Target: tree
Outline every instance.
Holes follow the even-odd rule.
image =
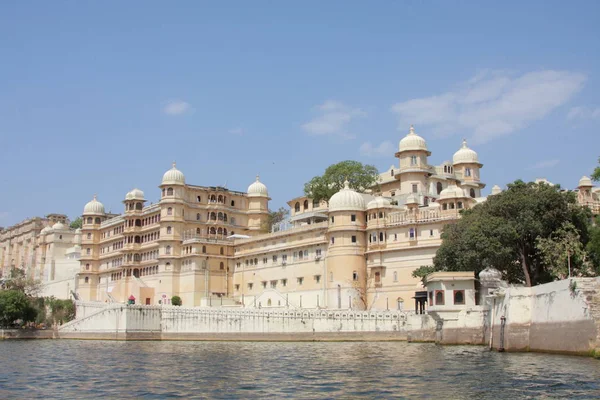
[[[569,276],[588,276],[593,274],[593,270],[589,261],[588,256],[580,239],[580,235],[571,222],[565,222],[561,227],[551,234],[549,238],[538,237],[536,240],[536,247],[540,255],[541,261],[555,279],[563,279]]]
[[[412,273],[412,277],[416,278],[420,278],[423,285],[427,284],[426,283],[426,276],[434,272],[435,272],[435,267],[432,265],[424,265],[426,266],[421,266],[413,271]]]
[[[377,183],[379,177],[379,173],[376,167],[372,165],[364,165],[357,161],[352,161],[348,160],[331,165],[327,168],[322,176],[316,176],[304,185],[304,194],[315,201],[327,200],[327,203],[332,196],[344,187],[344,183],[347,179],[351,188],[359,192],[363,192],[368,189],[373,188]]]
[[[182,301],[180,297],[178,296],[173,296],[171,300],[171,304],[175,306],[180,306],[182,305]]]
[[[80,217],[78,217],[70,223],[70,228],[73,229],[78,229],[82,228],[82,218]]]
[[[584,247],[588,241],[588,221],[590,217],[589,210],[578,205],[574,194],[561,192],[559,186],[551,186],[544,183],[528,183],[518,180],[508,186],[507,190],[499,194],[488,197],[487,201],[470,209],[462,212],[462,217],[456,224],[445,227],[442,236],[443,241],[434,258],[434,266],[436,270],[456,271],[474,271],[478,273],[488,266],[498,269],[509,282],[523,282],[529,286],[551,281],[554,277],[552,267],[546,264],[537,246],[539,238],[551,238],[566,223],[570,223]]]
[[[8,290],[15,290],[23,292],[27,295],[34,296],[38,294],[41,291],[42,283],[38,280],[28,277],[25,272],[21,269],[17,268],[12,268],[9,275],[8,279],[6,279],[4,284],[4,288]]]
[[[269,210],[269,214],[266,220],[261,227],[261,232],[267,233],[271,231],[272,226],[281,222],[289,215],[289,211],[283,207],[281,207],[276,211]]]
[[[13,326],[17,320],[21,320],[27,322],[35,320],[36,314],[36,310],[32,306],[28,297],[22,291],[14,290],[0,290],[0,326]]]
[[[600,166],[597,166],[594,170],[591,176],[591,179],[597,182],[600,181]],[[598,161],[600,165],[600,157],[598,160]]]
[[[600,275],[600,216],[596,216],[596,220],[594,225],[590,226],[589,231],[589,242],[587,243],[586,250],[589,256],[590,261],[594,267],[596,275]]]

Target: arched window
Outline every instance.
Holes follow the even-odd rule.
[[[167,210],[167,215],[171,215],[173,214],[173,210],[172,207],[168,207]]]
[[[231,206],[234,207],[235,205],[235,201],[233,200],[231,200]]]
[[[414,155],[410,157],[410,164],[413,166],[417,165],[417,156]]]
[[[86,265],[86,270],[89,270],[90,269],[90,265],[88,262]]]
[[[216,229],[215,227],[211,227],[210,230],[210,234],[216,234]]]
[[[218,197],[218,201],[219,203],[223,203],[224,201],[224,199],[222,195],[219,195]]]
[[[380,232],[379,235],[379,241],[382,242],[384,241],[384,236],[383,232]]]
[[[86,249],[86,254],[89,255],[91,254],[91,249],[89,248]]]
[[[475,191],[472,187],[470,190],[470,197],[475,198],[476,196]]]
[[[227,235],[227,230],[225,227],[223,230],[223,233],[226,237]]]
[[[459,201],[457,204],[457,208],[460,209],[464,208],[463,207],[463,203]]]
[[[295,212],[300,212],[300,204],[301,203],[297,202],[295,204]]]
[[[446,203],[445,202],[442,206],[442,208],[443,210],[447,210],[448,207]]]
[[[167,234],[171,234],[172,232],[172,227],[170,226],[168,226],[166,232]]]
[[[142,207],[142,203],[136,203],[136,210],[142,210],[143,206]]]
[[[444,291],[442,290],[436,290],[435,293],[435,305],[444,305]]]
[[[469,168],[465,168],[465,175],[466,177],[470,177],[471,175],[471,169]]]
[[[101,223],[101,219],[98,217],[96,217],[95,220],[95,224],[99,224]]]
[[[236,222],[235,217],[231,217],[230,219],[230,223],[233,225],[235,225]]]
[[[223,221],[223,214],[224,213],[220,212],[218,214],[218,220]]]
[[[462,290],[455,290],[454,293],[454,304],[459,305],[464,305],[465,303],[464,291]]]
[[[223,217],[225,222],[227,222],[227,215],[228,214],[224,213],[224,217]]]
[[[85,283],[89,283],[89,277],[85,277],[84,281]]]
[[[393,281],[396,282],[398,281],[398,276],[397,271],[394,271],[393,276]]]
[[[217,214],[215,212],[211,212],[210,217],[211,220],[217,220]]]
[[[165,250],[165,254],[169,254],[167,255],[171,254],[171,246],[167,245],[169,246],[166,246]]]
[[[224,270],[224,263],[222,262],[220,262],[220,268],[219,266],[220,270]]]
[[[196,218],[198,221],[201,219],[200,213],[197,213]]]
[[[90,224],[94,223],[93,222],[93,218],[92,217],[88,217],[87,219],[87,223]]]
[[[222,231],[223,232],[221,227],[220,226],[217,230],[217,234],[222,235]]]
[[[403,299],[399,297],[398,299],[397,297],[397,307],[399,311],[402,311],[403,309],[403,303],[404,303]]]
[[[167,194],[168,196],[172,196],[174,192],[173,193],[173,188],[168,188],[167,190]]]
[[[307,211],[309,206],[308,200],[305,200],[303,204],[303,207],[304,211]]]
[[[162,191],[162,195],[164,198],[165,194],[165,190],[163,187]]]
[[[204,253],[205,254],[207,250],[206,251],[206,246],[202,246],[202,253]]]
[[[443,186],[441,182],[437,182],[436,187],[438,196],[440,194],[443,189]]]
[[[196,234],[200,235],[201,233],[201,229],[199,228],[196,229]]]
[[[87,233],[87,239],[91,239],[91,233]]]

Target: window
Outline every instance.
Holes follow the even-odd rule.
[[[199,221],[201,218],[200,213],[197,213],[196,217],[196,221],[197,219]]]
[[[320,283],[321,277],[321,275],[315,275],[314,278],[316,283]]]
[[[302,285],[303,283],[303,277],[298,277],[297,280],[298,285]]]
[[[231,206],[234,207],[235,205],[235,201],[233,200],[231,200]]]
[[[391,197],[393,197],[397,194],[396,193],[395,191],[391,191],[390,194]]]
[[[262,287],[265,288],[267,287],[267,281],[262,281]]]
[[[459,201],[457,204],[457,208],[460,209],[464,208],[463,207],[463,203]]]
[[[333,272],[330,272],[330,274],[329,278],[330,282],[333,282]]]
[[[168,209],[167,207],[167,215],[171,215],[173,214],[173,210],[170,206]]]
[[[435,305],[444,305],[444,291],[442,290],[436,290],[435,293]]]
[[[307,258],[308,258],[308,250],[304,250],[304,257]]]
[[[277,261],[277,257],[278,259],[277,255],[273,255],[272,258],[272,260],[275,264]]]
[[[88,233],[87,235],[87,239],[91,239],[91,233]]]
[[[224,263],[222,262],[220,262],[220,267],[219,268],[220,270],[224,270]]]
[[[379,235],[379,240],[380,242],[384,242],[384,236],[383,232],[380,232]]]
[[[352,237],[352,243],[356,243],[357,241],[356,237],[354,234]]]
[[[168,226],[166,232],[167,234],[171,234],[172,232],[172,227],[170,226]]]
[[[381,273],[379,272],[375,272],[375,283],[380,283],[381,281]]]
[[[470,177],[471,175],[471,169],[469,168],[465,168],[465,175],[466,177]]]
[[[88,217],[87,219],[87,223],[90,224],[92,224],[93,220],[93,219],[92,217]]]
[[[238,284],[235,285],[235,290],[238,291],[239,291],[240,285]]]
[[[202,253],[206,253],[206,249],[207,251],[206,247],[207,246],[202,246]]]
[[[197,201],[200,202],[201,202],[201,196],[197,196]]]
[[[317,257],[319,257],[323,254],[322,253],[321,249],[316,249],[315,253]]]
[[[441,182],[437,182],[436,186],[437,194],[439,195],[443,189],[443,187]]]
[[[428,293],[429,297],[429,304],[432,305],[433,305],[433,292],[431,291]]]
[[[313,208],[318,208],[320,204],[319,205],[319,201],[313,200]]]
[[[303,204],[303,210],[306,211],[308,210],[309,206],[308,200],[305,200]]]
[[[91,254],[91,249],[89,248],[86,249],[86,254],[89,255]]]
[[[358,275],[357,271],[353,271],[353,273],[352,277],[353,281],[358,281]]]
[[[403,299],[399,297],[398,299],[397,297],[397,309],[400,311],[404,310],[403,309],[403,303],[404,303]]]
[[[222,247],[220,247],[220,255],[224,255],[224,248]]]
[[[165,250],[165,254],[171,254],[171,246],[166,246]]]
[[[414,228],[410,228],[409,232],[409,236],[412,240],[413,239],[415,238],[415,230]]]
[[[412,184],[412,191],[413,193],[417,193],[418,191],[418,185],[416,184]]]
[[[89,263],[87,264],[86,265],[85,269],[88,270],[90,269],[90,264]]]
[[[384,216],[383,212],[379,212],[378,216],[381,220]]]
[[[84,283],[85,281],[85,283],[89,283],[89,277],[85,277]]]
[[[270,282],[270,284],[271,288],[275,289],[277,286],[277,280],[274,280]]]
[[[351,222],[356,222],[356,216],[357,215],[353,214],[351,216]]]
[[[443,211],[444,210],[447,210],[448,208],[448,206],[445,202],[442,206]]]
[[[410,157],[410,165],[414,166],[417,165],[417,156],[414,155]]]
[[[464,305],[465,303],[465,299],[464,290],[454,290],[454,304],[457,305]]]
[[[393,274],[393,282],[397,282],[398,280],[398,275],[397,271],[394,271]]]
[[[248,285],[247,284],[249,290],[252,290],[253,288],[253,283],[251,282],[249,282]]]
[[[434,232],[433,229],[430,229],[430,237],[433,237],[434,236]]]
[[[264,259],[263,257],[263,264],[267,264],[268,260],[269,259],[265,257]]]
[[[295,203],[295,208],[294,208],[296,213],[300,212],[300,203],[298,202]]]
[[[331,222],[333,225],[334,221],[334,216],[332,216],[331,218]]]
[[[172,196],[173,194],[173,188],[168,188],[167,190],[167,194],[168,196]]]
[[[476,196],[475,191],[472,187],[470,190],[470,197],[475,198]]]
[[[331,237],[331,244],[334,244],[335,242],[335,238],[333,237]]]

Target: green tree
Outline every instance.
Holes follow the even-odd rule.
[[[597,166],[594,170],[591,176],[591,179],[598,182],[599,180],[600,182],[600,166]],[[598,161],[600,165],[600,157],[598,160]]]
[[[555,279],[563,279],[570,275],[572,276],[588,276],[593,274],[593,270],[589,261],[587,253],[580,239],[579,233],[572,223],[566,221],[562,226],[551,234],[549,238],[538,237],[536,240],[536,247],[540,255],[541,262]]]
[[[182,305],[182,301],[180,297],[178,296],[173,296],[171,300],[171,304],[175,306],[180,306]]]
[[[0,290],[0,326],[12,326],[19,320],[25,322],[34,321],[37,315],[35,308],[31,305],[30,300],[22,291],[16,290]]]
[[[69,299],[67,300],[57,299],[53,297],[45,298],[45,303],[49,306],[51,313],[52,322],[55,323],[62,324],[70,321],[75,318],[75,305],[73,301]]]
[[[595,275],[600,275],[600,216],[596,216],[595,224],[590,226],[589,231],[589,240],[586,247],[586,250],[589,256],[591,262],[595,270]]]
[[[8,290],[15,290],[23,292],[27,295],[34,296],[38,294],[41,290],[42,283],[40,281],[27,276],[25,272],[21,269],[17,268],[12,268],[9,275],[4,284],[4,288]]]
[[[80,217],[78,217],[70,223],[70,228],[73,229],[78,229],[82,228],[82,218]]]
[[[328,201],[336,193],[344,187],[344,183],[347,179],[350,187],[359,192],[363,192],[368,189],[376,186],[379,175],[377,168],[372,165],[365,165],[357,161],[352,161],[348,160],[331,165],[326,169],[323,175],[314,177],[304,185],[304,194],[315,201],[319,201],[323,200]]]
[[[432,265],[427,265],[425,266],[421,266],[413,271],[412,273],[412,277],[416,278],[420,278],[424,286],[426,283],[426,276],[434,272],[435,272],[435,267]]]
[[[528,183],[518,180],[508,186],[508,189],[500,194],[488,197],[487,201],[473,208],[462,212],[462,217],[456,224],[446,226],[442,235],[443,241],[434,258],[434,266],[436,270],[458,271],[474,271],[478,273],[487,266],[494,267],[503,273],[503,277],[511,282],[523,282],[528,286],[551,281],[553,277],[552,269],[545,265],[542,256],[537,247],[538,238],[549,238],[566,223],[571,223],[584,247],[588,241],[588,222],[590,215],[589,209],[578,206],[574,193],[561,192],[559,186],[551,186],[544,183]]]

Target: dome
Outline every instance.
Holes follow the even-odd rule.
[[[57,230],[64,230],[66,228],[65,225],[60,222],[58,222],[52,226],[52,229],[56,231]]]
[[[468,147],[466,139],[463,139],[462,143],[462,147],[453,155],[453,163],[454,165],[466,163],[472,163],[479,164],[478,155],[476,152]]]
[[[455,185],[451,185],[441,191],[439,199],[441,200],[448,199],[469,197],[467,196],[466,196],[463,190]]]
[[[346,180],[344,183],[344,188],[332,196],[329,202],[329,211],[345,211],[358,210],[363,211],[365,208],[365,201],[362,195],[353,190],[349,186],[349,182]]]
[[[263,196],[264,197],[268,197],[268,191],[266,185],[265,185],[259,180],[259,176],[257,174],[256,178],[255,182],[254,182],[248,187],[247,192],[248,196],[253,197]]]
[[[83,213],[84,215],[91,214],[103,214],[105,213],[104,206],[101,202],[97,201],[97,199],[96,195],[94,195],[93,200],[89,202],[85,205]]]
[[[44,227],[40,232],[41,234],[45,234],[50,232],[53,229],[48,226]]]
[[[493,195],[496,195],[502,192],[502,190],[498,185],[494,185],[491,191],[492,196]]]
[[[586,176],[583,176],[579,181],[578,187],[589,187],[593,186],[592,182],[590,178]]]
[[[368,210],[382,208],[387,208],[391,207],[391,205],[390,201],[385,198],[381,196],[377,196],[367,204],[367,208]]]
[[[136,188],[126,194],[125,200],[145,200],[144,197],[144,192],[139,189]]]
[[[185,184],[185,177],[183,173],[179,170],[176,167],[176,163],[174,162],[173,161],[172,168],[166,172],[163,176],[162,180],[162,184],[176,184],[174,185],[181,184]]]
[[[479,277],[480,281],[497,281],[501,280],[502,276],[501,272],[496,269],[492,267],[486,267],[484,270],[479,273]]]
[[[411,124],[409,134],[399,141],[399,152],[410,151],[428,151],[426,141],[421,137],[414,132],[414,128]]]

